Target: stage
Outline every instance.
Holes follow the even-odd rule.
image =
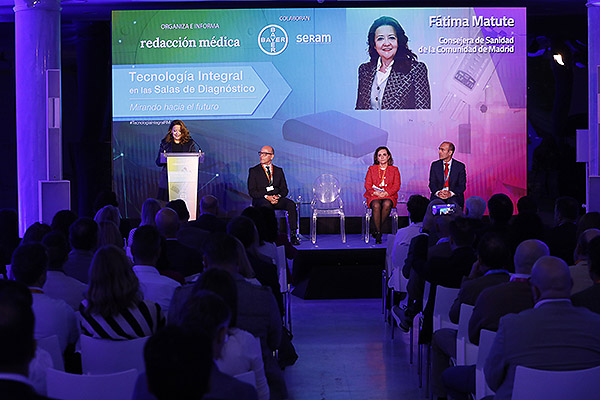
[[[298,255],[294,261],[292,275],[293,295],[305,299],[337,299],[360,298],[376,298],[381,297],[381,278],[385,263],[386,246],[388,238],[393,240],[393,235],[383,234],[383,244],[376,244],[372,237],[367,245],[360,234],[346,234],[347,242],[342,244],[340,234],[320,234],[314,246],[306,235],[302,237]]]

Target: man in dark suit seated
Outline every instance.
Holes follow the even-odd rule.
[[[192,227],[201,229],[210,232],[226,232],[226,225],[224,221],[220,220],[217,216],[219,207],[219,203],[217,198],[211,195],[204,195],[200,202],[200,214],[195,221],[191,221],[187,224]]]
[[[429,188],[431,192],[431,200],[437,198],[441,199],[447,203],[453,203],[458,204],[462,209],[464,206],[464,192],[466,188],[466,170],[465,166],[462,162],[453,159],[455,148],[454,144],[450,142],[444,142],[440,144],[438,151],[439,155],[439,159],[431,164],[429,179]]]
[[[579,202],[573,198],[565,196],[555,200],[555,213],[554,218],[556,226],[548,231],[546,241],[550,250],[551,255],[562,258],[568,265],[572,265],[574,251],[577,244],[577,238],[576,234],[577,228],[576,224],[580,208]]]
[[[574,294],[571,298],[574,306],[585,307],[596,313],[600,313],[600,237],[597,237],[590,241],[588,253],[589,253],[588,262],[590,276],[594,283],[592,286],[578,293]]]
[[[249,194],[252,198],[252,205],[256,207],[265,206],[280,210],[286,210],[288,213],[288,217],[290,233],[290,242],[294,245],[300,245],[296,235],[297,219],[297,214],[295,202],[285,197],[288,195],[288,189],[283,169],[272,164],[274,156],[274,149],[270,146],[263,146],[259,152],[260,164],[249,169],[248,182],[248,190]]]
[[[546,256],[539,259],[534,265],[530,282],[532,287],[535,304],[534,308],[517,314],[509,314],[501,318],[496,337],[485,364],[484,371],[487,384],[495,393],[495,400],[511,399],[516,367],[520,365],[530,368],[559,371],[579,370],[600,366],[600,316],[584,308],[574,307],[569,299],[572,284],[567,263],[556,257]]]
[[[50,398],[36,394],[28,379],[29,363],[35,357],[36,345],[34,338],[34,317],[32,309],[32,295],[24,284],[14,281],[0,280],[0,341],[3,345],[0,354],[0,397],[4,400],[38,400],[48,399]]]

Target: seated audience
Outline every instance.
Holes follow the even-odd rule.
[[[200,206],[200,214],[195,221],[188,222],[190,226],[201,229],[208,232],[226,232],[226,226],[225,222],[218,218],[219,204],[218,199],[211,195],[206,195],[201,198],[199,208]]]
[[[210,339],[204,335],[198,336],[178,326],[170,325],[158,332],[149,339],[144,348],[145,373],[140,376],[132,399],[140,400],[144,399],[173,400],[202,399],[209,390],[210,377],[213,367],[211,343]]]
[[[496,337],[484,367],[485,378],[490,388],[495,391],[495,400],[511,399],[516,366],[520,365],[531,368],[560,371],[585,369],[600,366],[600,316],[584,308],[574,307],[569,299],[572,284],[567,264],[562,260],[555,257],[546,256],[539,259],[534,265],[530,281],[533,292],[535,304],[534,308],[517,314],[509,314],[501,318]]]
[[[500,193],[492,195],[488,201],[488,208],[491,225],[489,226],[487,231],[492,231],[504,235],[508,235],[508,223],[513,214],[514,208],[512,201],[506,194]]]
[[[166,208],[174,210],[177,214],[180,226],[184,226],[187,225],[190,218],[190,215],[186,204],[184,200],[180,199],[170,201],[166,204]]]
[[[36,353],[36,343],[34,337],[34,315],[32,311],[32,296],[23,283],[1,279],[0,284],[0,341],[3,345],[0,354],[0,397],[4,400],[50,400],[49,398],[36,393],[29,378],[29,366]]]
[[[258,233],[251,219],[243,216],[239,216],[231,220],[227,226],[228,233],[235,237],[244,245],[248,259],[251,265],[257,279],[261,285],[269,287],[276,299],[281,314],[283,315],[283,298],[280,288],[277,266],[272,263],[273,260],[266,257],[257,250],[258,244]]]
[[[157,228],[159,232],[165,239],[163,251],[167,261],[168,265],[165,269],[169,269],[179,272],[184,278],[201,272],[204,269],[202,253],[197,250],[180,243],[177,238],[177,233],[181,225],[181,223],[176,212],[166,206],[158,212],[155,219]]]
[[[161,250],[161,238],[159,232],[153,226],[145,225],[138,228],[134,235],[131,250],[132,252],[134,265],[133,270],[139,281],[141,290],[144,298],[159,304],[165,315],[168,314],[169,305],[175,291],[181,284],[174,280],[166,276],[162,276],[159,272],[156,266]]]
[[[103,221],[98,224],[99,229],[98,234],[98,248],[107,245],[114,245],[123,249],[124,245],[124,240],[117,225],[110,221]]]
[[[206,271],[202,274],[194,286],[194,295],[200,291],[210,291],[220,296],[225,302],[231,311],[231,315],[227,332],[228,339],[224,344],[220,356],[215,357],[215,362],[221,372],[233,376],[252,371],[254,375],[256,388],[259,400],[269,400],[269,389],[265,375],[264,366],[261,353],[260,340],[248,332],[236,327],[237,317],[237,291],[234,280],[229,273],[223,270],[213,268]]]
[[[67,260],[69,251],[67,241],[61,232],[57,231],[53,231],[45,235],[41,242],[46,248],[48,259],[48,270],[46,274],[46,281],[43,287],[44,293],[50,297],[63,300],[72,307],[74,311],[77,311],[81,302],[84,298],[87,290],[87,285],[74,278],[66,275],[63,270],[63,265]]]
[[[144,201],[142,206],[141,215],[141,221],[139,226],[149,225],[152,226],[156,226],[155,221],[155,217],[159,210],[162,208],[159,201],[153,198],[149,198]],[[130,250],[133,239],[134,232],[138,228],[134,228],[130,230],[128,236],[127,245]]]
[[[43,223],[35,222],[27,228],[27,229],[20,244],[40,243],[42,239],[47,233],[51,232],[51,227],[48,225]]]
[[[600,238],[597,236],[589,241],[588,260],[587,264],[589,268],[589,274],[593,283],[592,286],[580,292],[573,294],[571,298],[573,305],[579,307],[585,307],[594,312],[600,314]]]
[[[52,298],[45,294],[42,288],[46,280],[46,273],[48,260],[45,248],[41,243],[21,244],[14,252],[12,260],[12,274],[15,280],[28,286],[33,296],[33,310],[35,317],[35,329],[34,334],[36,339],[57,335],[61,351],[65,351],[68,345],[73,345],[78,341],[79,331],[74,311],[69,305],[62,300]]]
[[[119,211],[117,207],[113,205],[105,205],[97,212],[93,220],[98,224],[102,222],[109,221],[114,223],[115,225],[120,226],[121,217]]]
[[[583,232],[589,229],[600,229],[600,212],[588,212],[580,217],[577,223],[576,236],[578,239]]]
[[[53,232],[59,232],[63,234],[67,241],[69,237],[69,229],[72,224],[78,219],[77,214],[70,210],[62,210],[57,212],[54,216],[50,225]]]
[[[582,233],[577,242],[574,254],[574,264],[569,267],[571,276],[573,281],[572,294],[577,293],[592,286],[594,282],[591,277],[589,265],[588,261],[591,248],[590,244],[592,240],[600,235],[600,229],[588,229]]]
[[[67,260],[63,266],[64,273],[84,283],[88,283],[89,271],[89,267],[97,247],[98,239],[98,226],[96,222],[89,218],[79,218],[69,227],[69,239],[71,250]]]
[[[538,212],[538,207],[537,203],[533,197],[525,195],[519,198],[517,202],[517,210],[518,214],[528,214],[526,213],[537,214]]]
[[[131,267],[129,259],[121,248],[113,245],[107,245],[98,249],[94,257],[90,270],[89,287],[86,298],[81,304],[80,308],[82,333],[95,338],[117,340],[126,340],[150,336],[165,324],[165,319],[160,306],[150,300],[143,300],[143,295],[140,290],[139,282]]]
[[[580,206],[579,202],[573,198],[564,196],[556,199],[554,217],[555,226],[547,232],[545,241],[550,249],[551,255],[561,258],[569,265],[574,264],[573,255],[577,242],[576,232],[577,228],[577,219],[579,214]]]

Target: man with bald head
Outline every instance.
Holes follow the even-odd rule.
[[[218,199],[214,196],[210,195],[204,195],[200,202],[200,214],[195,221],[191,221],[189,225],[195,228],[199,228],[211,233],[218,232],[226,232],[226,223],[217,217],[218,213],[219,205]]]
[[[498,400],[511,399],[516,366],[520,365],[531,368],[559,371],[564,370],[577,370],[600,366],[600,316],[582,307],[574,307],[569,300],[572,282],[567,264],[560,258],[545,255],[534,264],[530,280],[535,307],[517,314],[508,314],[500,320],[498,332],[487,359],[484,370],[487,383],[496,393],[494,399]]]
[[[249,169],[248,182],[248,191],[253,200],[252,205],[256,207],[271,207],[275,209],[287,211],[290,233],[290,240],[292,244],[297,245],[299,244],[296,234],[297,220],[297,214],[295,202],[285,197],[289,194],[285,176],[282,168],[276,166],[271,163],[274,157],[274,149],[270,146],[266,145],[258,152],[260,163]]]
[[[455,148],[453,143],[446,141],[441,143],[438,149],[439,159],[435,161],[431,164],[429,176],[429,188],[431,192],[431,200],[438,198],[447,203],[453,203],[457,204],[464,209],[464,193],[466,189],[466,171],[465,164],[457,160],[453,159]]]

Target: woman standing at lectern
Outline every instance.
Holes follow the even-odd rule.
[[[168,201],[168,192],[167,169],[166,157],[164,155],[165,153],[180,152],[198,152],[198,148],[195,142],[190,136],[189,132],[182,120],[173,120],[170,124],[167,134],[161,141],[157,158],[156,159],[156,165],[162,168],[157,199],[161,200]]]
[[[374,163],[368,170],[365,179],[365,187],[366,191],[364,195],[367,199],[367,204],[372,210],[372,215],[375,226],[375,230],[373,234],[377,244],[381,244],[381,227],[383,222],[390,214],[392,208],[396,207],[398,195],[401,183],[400,174],[398,168],[393,165],[393,159],[391,153],[388,148],[384,146],[379,146],[374,153]]]

